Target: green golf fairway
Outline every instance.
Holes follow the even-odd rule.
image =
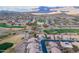
[[[7,43],[9,42],[1,44],[0,45],[0,53],[3,52],[5,52],[3,51],[13,46],[13,43]]]
[[[22,26],[18,26],[10,25],[4,24],[0,24],[0,27],[7,28],[25,28]]]
[[[52,29],[48,30],[44,30],[44,32],[46,32],[48,34],[55,34],[68,33],[78,33],[79,35],[79,29]]]

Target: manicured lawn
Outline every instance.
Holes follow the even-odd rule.
[[[3,52],[5,52],[3,51],[13,46],[13,43],[7,43],[9,42],[1,44],[0,45],[0,53]]]
[[[9,28],[25,28],[22,26],[16,26],[12,25],[0,24],[0,27]]]
[[[46,32],[48,34],[55,34],[68,33],[78,33],[79,35],[79,29],[52,29],[48,30],[44,30],[44,32]]]

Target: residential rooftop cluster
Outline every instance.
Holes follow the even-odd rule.
[[[0,52],[7,53],[78,53],[79,51],[79,14],[68,14],[64,12],[60,13],[51,14],[48,12],[44,13],[40,12],[39,13],[34,11],[32,12],[22,12],[6,11],[1,11],[0,14]],[[67,10],[65,9],[70,10],[74,8],[66,9],[70,7],[62,8],[57,8],[59,7],[53,9],[55,9],[60,10],[58,11],[63,10]],[[52,10],[52,6],[51,8],[48,8]],[[43,7],[41,8],[45,8],[47,7]],[[44,10],[47,11],[47,10],[48,9]],[[73,10],[72,10],[72,11],[76,12]]]

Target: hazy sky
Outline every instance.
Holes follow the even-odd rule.
[[[50,12],[50,9],[56,7],[63,7],[61,6],[56,6],[52,7],[44,6],[0,6],[0,10],[5,10],[12,11],[25,12],[33,11],[44,12]]]
[[[0,6],[0,10],[4,10],[15,11],[21,11],[19,12],[24,11],[28,11],[26,12],[35,10],[35,8],[38,8],[36,7],[32,6],[34,7],[30,6],[26,6],[28,7],[22,6],[16,6],[18,7],[14,6],[10,7],[12,6]]]

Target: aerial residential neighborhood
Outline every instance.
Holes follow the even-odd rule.
[[[0,7],[0,53],[79,53],[79,7],[77,6],[56,6],[52,7],[48,6],[44,6],[32,7],[34,6],[22,7],[18,6],[14,7],[8,6],[3,6],[5,7]]]

